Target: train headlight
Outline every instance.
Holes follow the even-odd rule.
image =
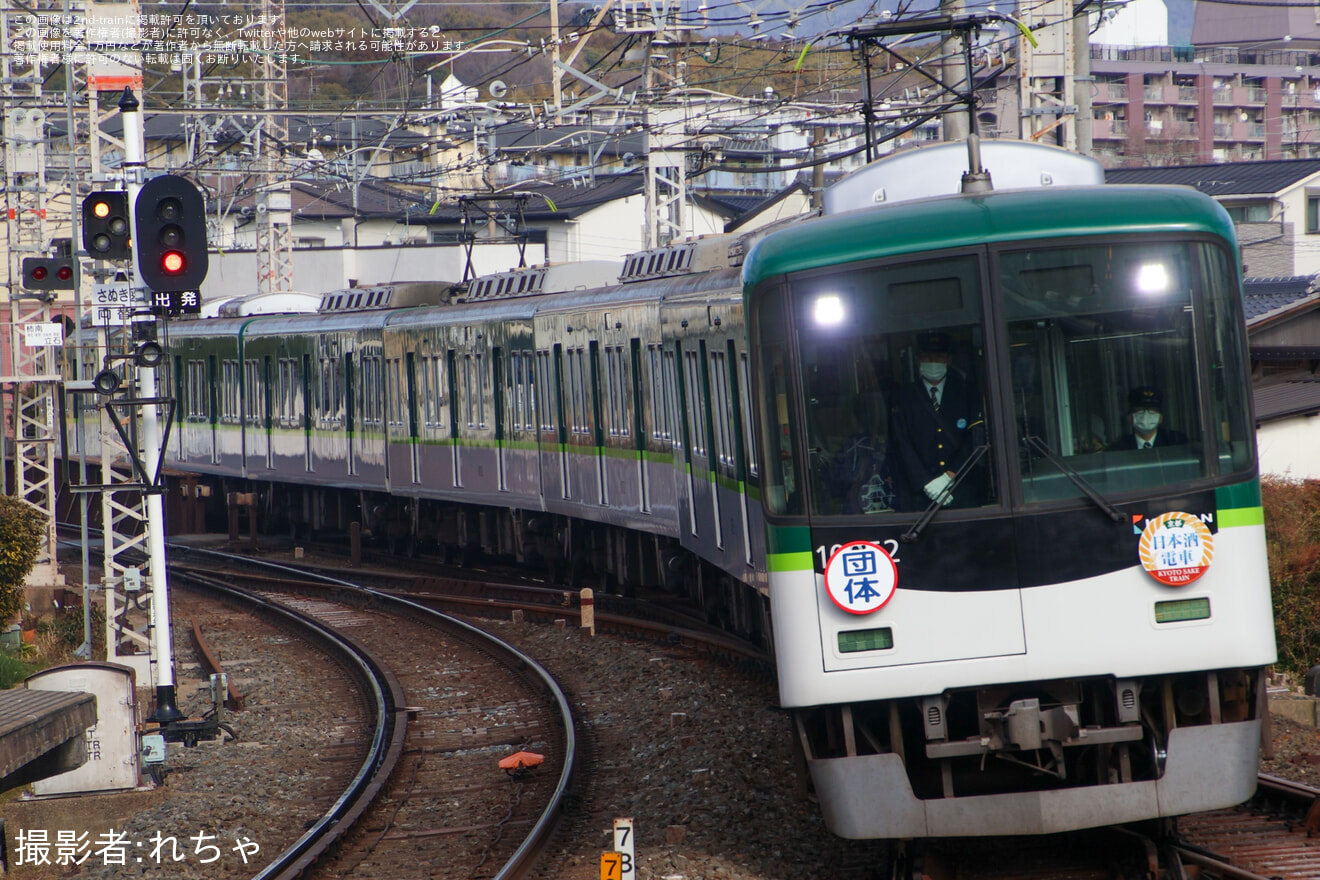
[[[814,302],[813,315],[815,322],[823,326],[836,326],[842,323],[845,317],[845,312],[842,300],[837,294],[826,294],[818,297]]]
[[[1140,264],[1137,272],[1136,285],[1138,291],[1147,294],[1167,293],[1170,287],[1170,281],[1168,271],[1163,263]]]

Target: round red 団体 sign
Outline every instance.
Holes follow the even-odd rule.
[[[880,545],[866,541],[854,541],[840,547],[830,558],[825,567],[824,578],[827,593],[836,606],[849,613],[859,615],[872,613],[880,609],[892,598],[897,586],[897,568],[891,557]]]

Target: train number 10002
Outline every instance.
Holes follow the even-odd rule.
[[[835,543],[827,549],[825,545],[820,545],[814,550],[819,559],[820,569],[823,572],[828,565],[830,558],[845,545]],[[898,554],[899,543],[896,539],[887,539],[878,542],[885,550],[896,566],[900,561]]]

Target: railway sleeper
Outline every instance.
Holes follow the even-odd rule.
[[[286,534],[295,540],[348,535],[353,523],[361,525],[363,538],[393,554],[413,556],[420,552],[435,553],[451,564],[466,565],[477,555],[544,567],[555,582],[575,587],[591,585],[602,591],[635,598],[638,589],[659,589],[691,600],[702,608],[708,622],[765,646],[771,631],[765,599],[754,589],[694,555],[673,538],[546,512],[483,506],[362,491],[216,477],[205,503],[204,523],[208,532],[224,532],[230,519],[225,500],[237,494],[257,499],[249,514],[258,517],[257,528],[262,534]],[[181,485],[166,504],[182,504],[182,478],[170,478]],[[202,497],[193,485],[193,496]]]

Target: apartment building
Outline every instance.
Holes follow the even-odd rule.
[[[1094,120],[1092,132],[1095,156],[1109,167],[1140,166],[1320,157],[1320,50],[1230,47],[1127,47],[1091,45]]]

